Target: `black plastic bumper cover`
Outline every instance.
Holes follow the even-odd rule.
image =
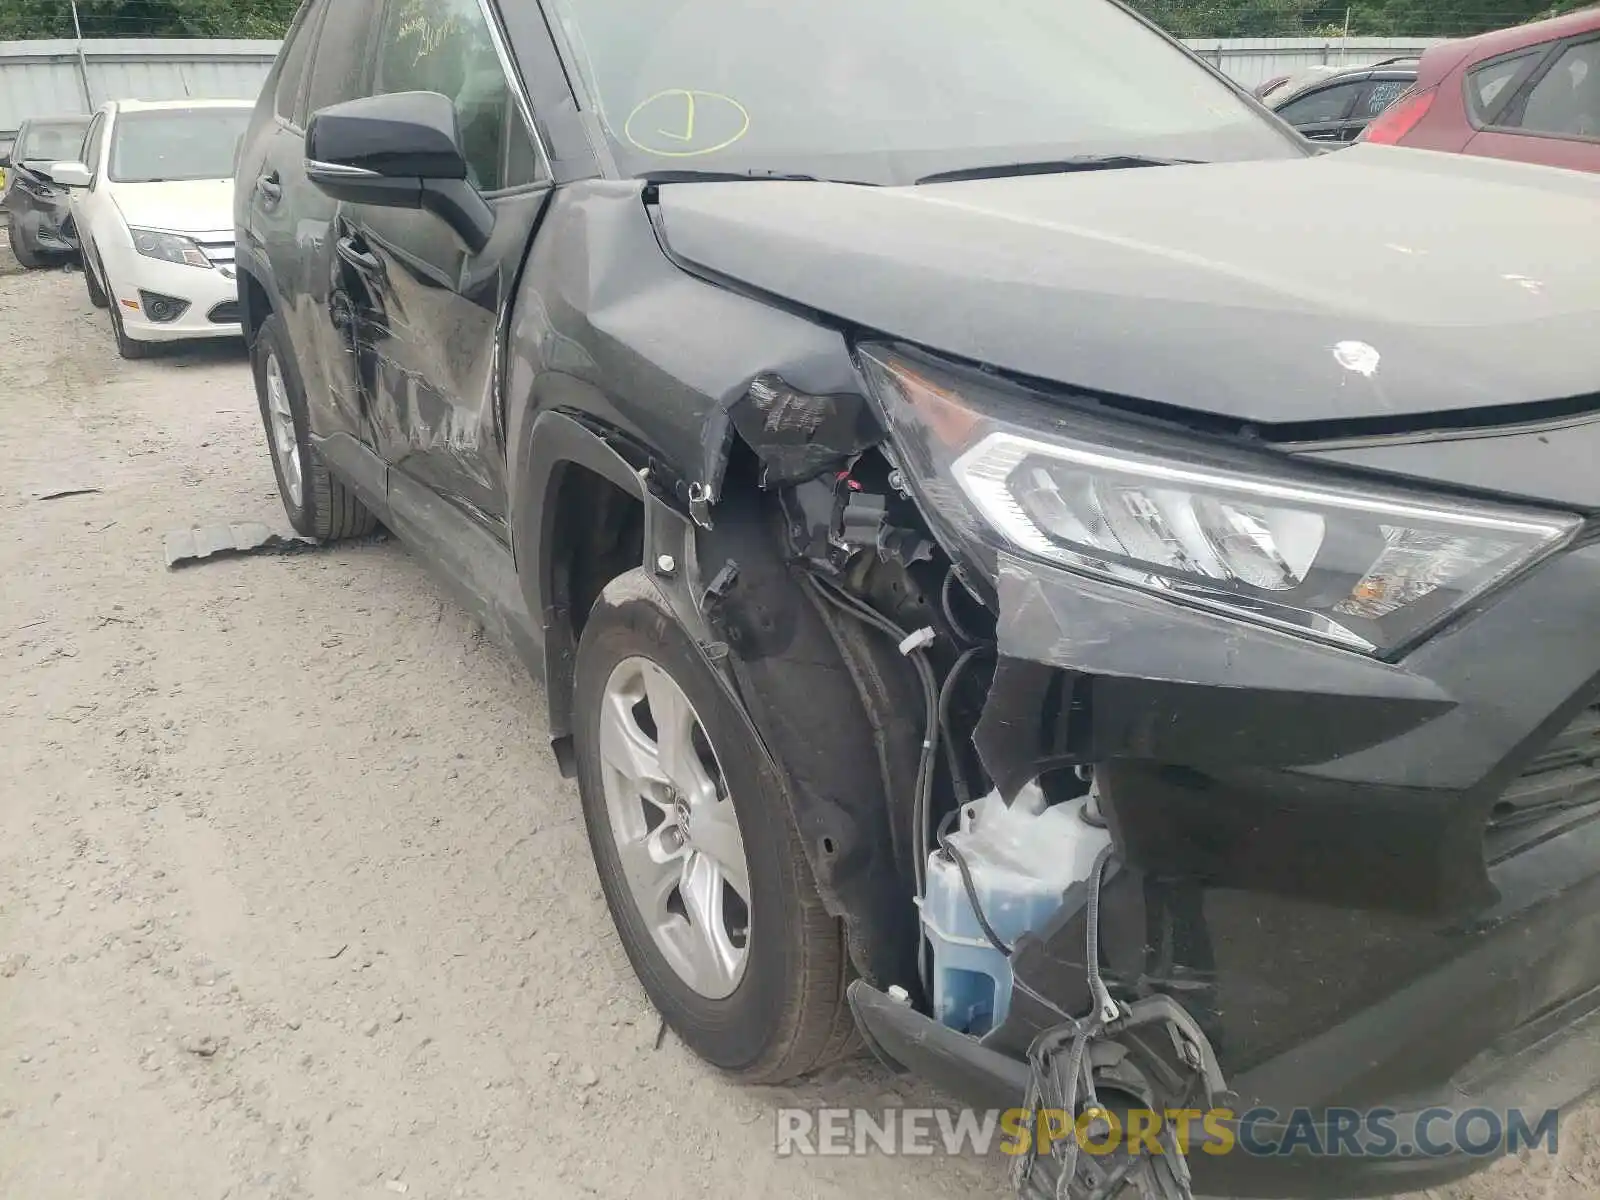
[[[1008,794],[1045,770],[1092,764],[1123,868],[1102,892],[1101,968],[1114,993],[1129,999],[1162,992],[1182,1004],[1208,1036],[1244,1112],[1384,1108],[1415,1116],[1431,1107],[1517,1109],[1528,1115],[1567,1107],[1600,1085],[1600,760],[1593,717],[1600,695],[1600,545],[1590,542],[1546,563],[1396,663],[1361,658],[1002,556],[998,589],[1000,666],[975,741],[994,780]],[[977,1105],[1020,1105],[1028,1044],[1063,1013],[1087,1013],[1082,913],[1073,911],[1018,943],[1012,962],[1019,984],[1008,1021],[979,1045],[859,986],[851,998],[865,1034],[880,1054]],[[1361,1196],[1422,1187],[1478,1170],[1489,1158],[1400,1154],[1354,1157],[1194,1155],[1197,1192],[1243,1196]],[[1561,749],[1571,800],[1504,823],[1501,803],[1553,744]]]

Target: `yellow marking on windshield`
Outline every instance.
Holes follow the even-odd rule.
[[[644,99],[633,109],[624,125],[624,135],[631,144],[648,153],[662,157],[688,158],[713,154],[729,147],[746,135],[751,123],[750,113],[739,101],[724,94],[698,90],[673,88],[662,91]],[[716,139],[712,144],[693,146],[708,127],[712,132],[703,136]],[[735,129],[730,135],[722,136],[722,130]]]

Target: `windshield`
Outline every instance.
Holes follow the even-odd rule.
[[[1304,155],[1270,119],[1178,48],[1125,11],[1099,0],[548,0],[612,143],[620,167],[628,174],[677,170],[802,174],[879,183],[904,183],[941,171],[1086,155],[1141,155],[1211,161]]]
[[[14,161],[44,162],[77,161],[81,156],[89,118],[74,121],[53,121],[30,123],[14,151]]]
[[[116,118],[107,176],[114,182],[132,183],[232,179],[236,152],[252,114],[247,107],[220,109],[170,109],[125,113]]]

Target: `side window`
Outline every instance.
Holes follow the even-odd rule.
[[[1546,53],[1547,45],[1506,58],[1494,60],[1474,68],[1468,73],[1466,90],[1469,113],[1477,125],[1491,124],[1515,91],[1515,83],[1534,62]]]
[[[479,191],[492,192],[533,182],[539,177],[532,141],[479,0],[389,0],[378,48],[374,94],[422,91],[440,93],[454,101],[469,166],[469,179]]]
[[[1600,138],[1600,38],[1568,47],[1527,95],[1517,126],[1527,132],[1582,138]]]
[[[105,124],[105,115],[101,112],[93,118],[86,133],[83,150],[84,156],[83,160],[91,176],[98,175],[101,159],[102,135]]]
[[[1380,115],[1412,86],[1411,82],[1406,80],[1380,80],[1373,82],[1357,108],[1355,116],[1361,119],[1372,119]]]
[[[365,87],[366,71],[370,55],[377,0],[337,0],[329,6],[318,37],[308,90],[306,112],[312,114],[323,108],[368,95]]]
[[[1342,120],[1346,116],[1357,93],[1364,86],[1360,81],[1327,87],[1295,99],[1278,110],[1279,116],[1293,125],[1305,125]]]
[[[293,124],[298,121],[298,105],[313,45],[316,39],[316,27],[324,7],[323,0],[304,0],[288,33],[281,55],[275,100],[275,110],[278,117]]]

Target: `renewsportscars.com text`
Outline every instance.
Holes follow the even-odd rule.
[[[1338,1157],[1492,1157],[1528,1149],[1555,1155],[1558,1149],[1558,1111],[1435,1108],[1408,1115],[1390,1109],[1252,1110],[1134,1110],[1118,1115],[1102,1112],[1073,1119],[1063,1110],[910,1108],[862,1109],[832,1108],[782,1108],[775,1113],[775,1147],[779,1157],[881,1155],[930,1156],[1047,1153],[1067,1139],[1075,1139],[1083,1153],[1108,1154],[1124,1148],[1133,1153],[1163,1154],[1174,1144],[1182,1154]]]

